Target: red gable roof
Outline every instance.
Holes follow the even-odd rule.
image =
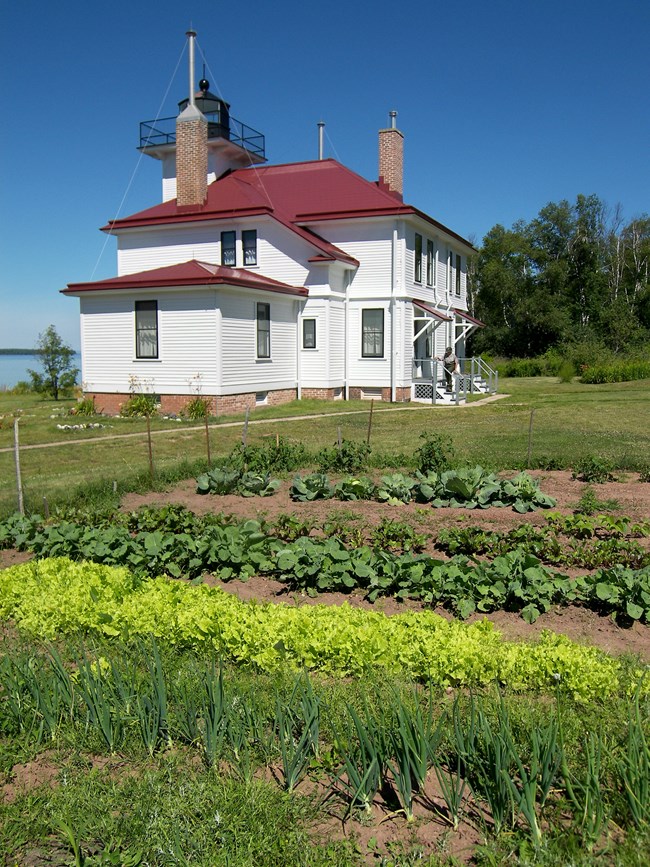
[[[239,286],[290,295],[307,296],[309,291],[304,287],[294,287],[246,270],[216,265],[195,260],[183,263],[89,283],[72,283],[62,290],[63,294],[74,294],[88,291],[189,286],[225,285]]]
[[[105,232],[133,227],[269,214],[289,228],[301,234],[304,230],[301,224],[327,220],[390,215],[412,215],[420,217],[470,247],[469,242],[437,221],[413,207],[405,204],[373,182],[369,181],[332,159],[271,166],[252,166],[227,173],[209,185],[205,205],[179,209],[174,199],[131,216],[113,221],[104,227]],[[358,263],[335,246],[311,233],[306,239],[336,259]]]

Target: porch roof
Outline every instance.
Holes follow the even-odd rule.
[[[414,299],[413,301],[413,305],[423,310],[433,316],[443,321],[452,321],[452,317],[448,316],[444,314],[432,307],[418,300]]]
[[[465,311],[457,308],[453,308],[453,312],[457,315],[466,320],[473,325],[477,327],[485,327],[484,323],[476,318],[470,315]]]

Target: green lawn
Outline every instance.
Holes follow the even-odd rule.
[[[443,408],[420,405],[374,405],[371,443],[374,455],[403,455],[406,463],[412,456],[422,432],[433,431],[452,436],[458,459],[496,469],[526,466],[531,413],[533,409],[532,462],[569,467],[585,456],[596,455],[607,458],[619,469],[638,469],[650,462],[650,380],[602,385],[563,384],[552,378],[502,379],[501,390],[509,396],[481,406]],[[60,446],[21,450],[21,465],[28,508],[39,508],[43,498],[66,496],[87,482],[125,485],[148,468],[145,421],[130,419],[96,419],[109,426],[99,430],[61,431],[56,424],[85,422],[89,419],[58,416],[73,405],[75,401],[45,401],[37,397],[0,395],[0,463],[0,507],[4,512],[16,506],[13,442],[13,413],[22,410],[20,425],[21,446],[55,442]],[[255,410],[250,417],[247,442],[254,443],[278,434],[303,443],[312,451],[336,443],[339,428],[344,439],[366,440],[370,406],[367,402],[296,401],[285,406]],[[182,461],[194,463],[205,459],[205,431],[191,423],[157,419],[152,422],[155,467],[158,472],[170,471]],[[212,455],[225,455],[241,440],[244,415],[220,418],[211,424]],[[298,418],[327,413],[318,419]]]

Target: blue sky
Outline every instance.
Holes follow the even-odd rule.
[[[405,140],[405,199],[478,244],[493,224],[532,219],[547,202],[595,193],[611,206],[621,204],[626,219],[650,210],[650,51],[650,4],[634,0],[564,0],[402,4],[387,0],[310,3],[303,0],[252,0],[240,4],[123,0],[105,4],[62,0],[59,4],[25,1],[3,5],[1,45],[3,72],[0,82],[5,131],[0,144],[2,205],[0,211],[0,347],[34,345],[38,334],[52,322],[68,343],[78,348],[78,301],[58,295],[67,283],[113,276],[116,272],[115,241],[97,230],[109,219],[154,205],[161,197],[160,163],[137,153],[139,121],[172,114],[187,91],[186,29],[196,29],[199,78],[203,52],[212,89],[230,102],[232,115],[264,133],[270,164],[317,158],[317,120],[326,121],[325,152],[371,180],[377,178],[377,129],[388,125],[388,110],[396,109]]]

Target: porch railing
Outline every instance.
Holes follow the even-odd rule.
[[[479,355],[478,357],[459,358],[459,364],[460,372],[452,374],[451,381],[451,402],[458,403],[466,398],[467,394],[480,393],[495,394],[498,390],[498,372],[485,362]],[[439,401],[438,390],[441,386],[446,392],[446,377],[443,363],[431,358],[413,359],[412,379],[415,386],[426,384],[430,385],[431,400],[434,404]]]

